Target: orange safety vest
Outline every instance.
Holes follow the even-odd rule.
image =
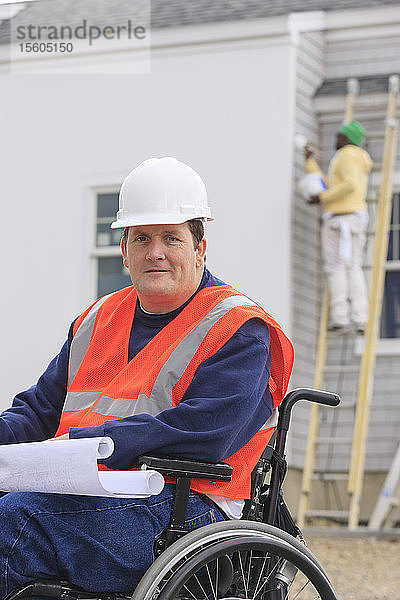
[[[271,367],[269,387],[276,408],[282,400],[287,388],[293,364],[293,350],[292,345],[275,320],[251,300],[227,285],[202,288],[183,310],[152,339],[133,359],[128,362],[129,342],[136,304],[137,294],[133,286],[118,291],[100,299],[76,320],[70,350],[67,394],[56,436],[66,433],[70,427],[98,426],[105,422],[144,413],[154,416],[178,405],[191,382],[199,365],[219,350],[247,320],[258,317],[270,327]],[[215,482],[193,479],[191,488],[201,493],[221,495],[232,499],[249,497],[251,473],[270,437],[276,423],[274,410],[273,416],[248,443],[226,460],[233,468],[232,482]],[[107,468],[99,464],[100,469]]]

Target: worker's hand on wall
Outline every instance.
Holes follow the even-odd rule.
[[[304,154],[306,159],[307,159],[314,155],[314,151],[311,145],[307,143],[304,147]]]

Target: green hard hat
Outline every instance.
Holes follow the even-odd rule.
[[[350,142],[355,145],[359,146],[363,140],[365,136],[365,131],[362,125],[357,121],[351,121],[351,122],[344,124],[339,131],[339,134],[345,135]]]

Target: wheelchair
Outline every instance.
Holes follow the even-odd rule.
[[[243,519],[223,521],[204,526],[189,533],[184,528],[191,478],[201,478],[216,481],[229,481],[233,470],[227,463],[214,464],[150,456],[140,456],[138,463],[141,467],[154,469],[165,475],[176,479],[175,496],[169,525],[155,544],[154,551],[155,559],[131,594],[88,592],[63,581],[41,580],[25,584],[8,595],[5,600],[19,600],[26,597],[54,598],[63,600],[218,600],[337,600],[337,596],[326,572],[306,546],[301,532],[293,520],[284,502],[281,489],[286,470],[285,452],[286,438],[290,423],[292,406],[300,399],[337,407],[341,399],[336,394],[303,388],[290,391],[280,405],[278,423],[275,431],[252,473],[251,498],[245,503]]]

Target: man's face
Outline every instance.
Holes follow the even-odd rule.
[[[344,134],[338,133],[336,139],[336,150],[338,150],[344,146],[350,143],[348,139]]]
[[[129,228],[127,240],[122,240],[121,245],[124,265],[128,268],[133,283],[137,291],[142,307],[149,312],[160,313],[169,312],[182,305],[196,291],[203,273],[206,242],[204,238],[195,250],[192,236],[187,222],[182,224],[133,226]]]

